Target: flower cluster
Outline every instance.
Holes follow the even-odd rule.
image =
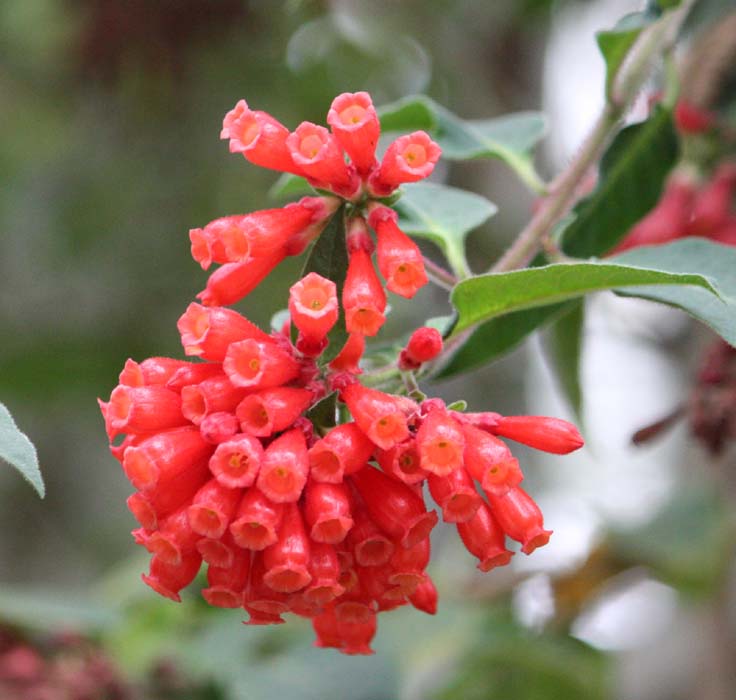
[[[521,487],[522,471],[502,437],[562,455],[583,444],[575,427],[558,419],[454,411],[439,400],[387,393],[360,382],[365,337],[376,334],[384,321],[386,294],[372,264],[373,251],[388,290],[410,298],[427,280],[420,250],[398,227],[396,215],[384,200],[401,184],[428,176],[440,152],[422,131],[392,142],[380,163],[374,158],[380,123],[366,92],[336,97],[327,118],[332,130],[304,122],[292,133],[268,114],[250,110],[242,100],[225,118],[223,136],[252,163],[304,176],[314,187],[333,194],[306,198],[282,208],[220,219],[190,233],[193,257],[204,267],[219,263],[198,303],[191,303],[177,323],[185,353],[196,361],[156,357],[137,362],[128,359],[108,402],[100,402],[112,451],[135,489],[127,504],[140,526],[133,537],[153,555],[145,583],[174,601],[207,562],[207,585],[201,593],[210,605],[246,609],[250,624],[279,624],[285,611],[312,618],[318,645],[351,654],[369,654],[378,613],[408,604],[431,614],[436,610],[437,592],[426,570],[430,557],[430,533],[440,518],[427,505],[424,486],[483,571],[507,564],[514,553],[505,546],[511,537],[527,555],[550,539],[538,506]],[[290,288],[288,321],[280,331],[268,334],[226,306],[250,291],[284,256],[300,253],[346,200],[352,212],[343,222],[349,261],[341,294],[335,282],[311,271]],[[396,371],[411,372],[440,355],[443,340],[437,331],[422,327],[413,333],[397,361]],[[348,338],[330,360],[323,354],[335,337]],[[330,333],[342,321],[348,336]]]
[[[736,213],[733,208],[734,196],[736,192],[736,163],[724,161],[705,184],[698,187],[689,173],[677,170],[670,176],[660,199],[656,206],[630,230],[614,251],[616,253],[644,245],[656,245],[687,236],[703,237],[727,245],[736,245]]]

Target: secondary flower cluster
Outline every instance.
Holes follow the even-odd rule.
[[[583,445],[576,428],[563,421],[541,417],[505,417],[495,413],[467,413],[451,410],[439,399],[417,400],[372,389],[359,380],[366,336],[374,335],[383,323],[387,297],[370,261],[373,247],[388,290],[411,297],[426,280],[421,252],[398,228],[396,214],[381,200],[400,184],[428,175],[439,153],[423,133],[402,137],[390,145],[380,164],[374,159],[379,121],[366,93],[336,97],[327,119],[333,131],[303,123],[293,134],[271,117],[239,103],[226,117],[223,135],[252,162],[305,176],[312,185],[336,195],[309,197],[287,207],[218,220],[190,233],[193,256],[204,266],[221,263],[197,303],[191,303],[177,323],[185,353],[196,361],[159,357],[127,362],[108,402],[99,401],[112,450],[135,490],[126,503],[140,525],[133,537],[153,555],[145,583],[174,601],[207,562],[207,585],[201,593],[211,605],[246,609],[250,624],[278,624],[286,611],[311,618],[319,645],[351,654],[369,653],[378,613],[408,604],[431,614],[436,610],[437,592],[426,570],[430,557],[430,532],[440,518],[427,504],[424,486],[483,571],[507,564],[514,553],[506,548],[507,537],[516,540],[527,555],[550,539],[538,507],[521,487],[522,471],[501,436],[560,455]],[[224,307],[254,287],[282,257],[302,251],[344,202],[351,202],[351,216],[342,222],[349,261],[340,299],[336,283],[312,271],[289,289],[289,321],[278,332],[266,333],[239,313]],[[411,372],[440,354],[443,340],[436,330],[422,327],[413,333],[397,360],[396,371]],[[329,362],[323,352],[336,337],[348,339]],[[348,336],[330,332],[342,321]]]
[[[616,253],[643,245],[656,245],[687,236],[703,237],[727,245],[736,245],[736,213],[734,209],[734,195],[736,191],[736,163],[725,161],[716,170],[710,179],[699,188],[689,174],[676,170],[668,180],[660,200],[647,216],[637,223],[615,249]]]

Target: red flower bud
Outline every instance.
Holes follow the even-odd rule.
[[[289,503],[284,506],[284,513],[278,533],[278,540],[263,551],[263,560],[266,571],[264,575],[264,583],[273,590],[284,593],[293,593],[307,586],[313,580],[308,569],[310,558],[310,545],[304,526],[299,508],[296,503]]]
[[[201,356],[205,359],[221,361],[225,358],[229,346],[235,342],[251,339],[263,342],[270,341],[270,337],[240,314],[230,309],[215,307],[208,308],[192,302],[177,323],[185,353],[189,355]]]
[[[529,556],[536,548],[547,544],[553,531],[543,529],[543,517],[539,508],[532,498],[519,487],[514,487],[502,496],[491,493],[487,493],[494,514],[501,527],[508,536],[522,544],[522,551]]]
[[[290,288],[289,310],[292,322],[306,338],[316,342],[321,341],[329,332],[338,320],[338,301],[335,283],[315,273],[311,272]]]
[[[274,440],[265,451],[257,482],[257,486],[268,498],[277,503],[294,502],[298,500],[306,483],[309,467],[305,437],[300,429],[292,429]]]
[[[373,443],[383,449],[389,449],[407,438],[409,434],[407,423],[402,404],[397,397],[372,389],[366,388],[357,382],[343,389],[342,396],[358,426]]]
[[[418,368],[421,364],[433,360],[442,352],[443,346],[442,336],[437,329],[428,327],[419,327],[411,336],[405,348],[401,351],[399,361],[399,368],[403,370],[410,370]]]
[[[286,142],[293,160],[309,180],[318,186],[325,185],[336,191],[348,196],[353,195],[359,185],[359,181],[353,169],[346,164],[340,145],[333,135],[323,127],[307,122],[303,122],[288,137]]]
[[[181,602],[179,592],[193,581],[201,567],[201,558],[196,551],[186,553],[178,564],[170,564],[155,556],[151,560],[149,574],[142,575],[142,580],[156,592],[176,602]]]
[[[237,434],[230,440],[220,443],[209,461],[209,468],[212,474],[223,486],[231,488],[247,487],[253,484],[259,472],[264,456],[264,452],[260,441],[254,437],[243,434]]]
[[[336,544],[344,540],[353,523],[347,486],[341,483],[323,483],[311,481],[306,487],[305,496],[304,511],[306,522],[310,529],[310,538],[316,542],[322,542],[330,544]]]
[[[288,129],[266,112],[250,110],[245,100],[240,100],[232,110],[227,113],[223,121],[221,139],[229,139],[230,152],[240,152],[251,163],[266,168],[301,175],[301,171],[293,161],[286,143],[289,133]]]
[[[475,514],[469,521],[457,523],[457,530],[466,548],[471,554],[479,559],[477,569],[486,572],[496,567],[508,565],[514,553],[506,549],[505,542],[505,534],[488,505],[483,501]]]
[[[378,169],[374,171],[369,180],[370,189],[376,196],[384,196],[390,193],[400,184],[418,181],[428,177],[432,172],[441,154],[441,148],[431,140],[425,132],[419,131],[408,135],[400,137],[390,144],[384,156]]]
[[[312,391],[300,388],[279,386],[262,390],[256,393],[246,396],[237,407],[236,416],[244,433],[259,437],[266,437],[286,429],[307,409],[312,401]]]
[[[224,487],[217,479],[213,478],[204,484],[197,492],[187,512],[191,529],[202,536],[214,539],[222,537],[231,521],[242,498],[242,493],[241,489]]]
[[[504,493],[510,488],[517,486],[523,479],[523,475],[516,460],[505,443],[484,431],[469,425],[464,425],[463,430],[466,440],[464,456],[464,463],[467,470],[474,479],[479,482],[484,490],[500,494]]]
[[[375,151],[380,133],[380,124],[369,94],[365,92],[344,93],[336,97],[333,101],[327,116],[327,121],[336,139],[348,155],[360,175],[365,176],[370,172],[376,162]]]
[[[429,489],[433,499],[442,509],[444,522],[464,522],[472,518],[482,503],[482,499],[476,490],[472,480],[466,469],[461,467],[444,476],[439,476],[435,474],[430,474],[428,480]]]
[[[207,572],[207,579],[209,587],[202,590],[202,595],[209,604],[217,607],[230,608],[242,608],[245,589],[249,578],[251,559],[251,552],[240,550],[235,557],[231,565],[226,567],[209,566]]]
[[[359,249],[351,254],[342,296],[346,327],[349,333],[359,333],[363,335],[372,336],[376,334],[385,321],[384,311],[386,306],[386,297],[381,284],[377,277],[368,253]]]
[[[681,98],[677,103],[675,107],[674,114],[675,123],[679,131],[685,134],[696,134],[705,132],[714,124],[716,117],[712,112],[703,109],[686,100]]]
[[[394,480],[373,467],[367,467],[357,472],[350,477],[357,488],[371,517],[384,533],[399,540],[402,546],[410,547],[426,537],[439,519],[434,511],[428,512],[422,499],[407,485]]]
[[[567,454],[578,449],[583,446],[584,442],[576,427],[568,422],[557,418],[537,416],[501,416],[493,433],[543,451],[556,454]]]
[[[363,467],[370,458],[374,449],[374,445],[355,423],[351,422],[334,427],[322,438],[316,442],[309,450],[310,475],[316,481],[332,483],[341,483],[344,475],[352,473]]]
[[[395,211],[383,206],[374,207],[368,221],[377,234],[377,257],[379,270],[386,281],[386,285],[389,290],[406,298],[412,298],[418,290],[428,282],[422,253],[415,242],[398,228]]]
[[[277,531],[280,524],[283,512],[283,505],[279,503],[274,503],[255,487],[245,493],[236,513],[235,518],[230,526],[230,531],[235,542],[241,547],[256,550],[261,550],[277,541]]]

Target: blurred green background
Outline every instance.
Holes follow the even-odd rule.
[[[431,569],[440,589],[440,611],[435,619],[406,608],[381,617],[373,658],[350,658],[312,648],[309,627],[297,619],[281,628],[243,628],[237,611],[209,610],[191,593],[180,606],[159,599],[138,580],[147,563],[128,535],[134,523],[123,502],[131,489],[109,451],[95,398],[108,396],[126,359],[181,354],[175,322],[207,278],[189,255],[188,230],[220,216],[273,206],[268,193],[277,176],[228,153],[218,134],[223,116],[241,97],[293,128],[303,119],[323,123],[330,103],[339,92],[368,90],[378,105],[421,91],[465,117],[478,118],[540,107],[550,112],[550,137],[538,160],[543,175],[552,176],[565,162],[602,97],[602,64],[596,56],[592,30],[609,26],[639,3],[620,0],[585,1],[357,0],[4,0],[0,5],[0,278],[0,398],[36,445],[48,492],[44,502],[10,469],[0,469],[0,618],[22,637],[34,640],[71,628],[98,640],[138,697],[384,699],[453,698],[719,700],[736,696],[733,626],[733,522],[726,488],[734,452],[713,463],[681,427],[653,446],[635,452],[627,443],[632,432],[664,415],[687,395],[692,358],[707,339],[676,315],[646,304],[601,297],[590,303],[584,371],[586,455],[548,459],[522,450],[529,482],[556,534],[548,548],[508,569],[481,576],[449,527],[439,528]],[[429,389],[448,399],[467,398],[472,409],[567,415],[536,340],[490,367]],[[526,221],[534,198],[502,164],[487,161],[438,167],[437,179],[478,192],[499,204],[499,214],[470,237],[469,260],[476,271],[483,270]],[[298,272],[299,261],[290,261],[237,308],[264,326]],[[448,311],[442,290],[424,290],[412,304],[394,300],[388,333]],[[152,692],[151,672],[166,661],[177,681]]]

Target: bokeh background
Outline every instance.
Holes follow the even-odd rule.
[[[303,119],[323,123],[332,97],[343,91],[368,90],[379,105],[422,91],[464,117],[479,118],[538,108],[549,114],[549,135],[537,158],[541,173],[551,178],[571,156],[602,103],[603,68],[592,34],[641,4],[631,0],[403,0],[2,0],[0,14],[0,397],[37,446],[48,494],[42,502],[12,469],[0,468],[0,639],[24,640],[49,655],[79,632],[104,654],[119,685],[89,698],[157,698],[414,700],[440,698],[719,700],[736,697],[734,626],[733,450],[715,460],[693,441],[683,423],[642,449],[629,445],[632,433],[668,414],[689,396],[696,358],[710,337],[676,312],[643,302],[600,296],[587,303],[583,369],[585,450],[566,459],[522,452],[527,478],[555,534],[548,547],[502,571],[481,575],[449,528],[438,528],[431,569],[441,594],[436,619],[405,609],[381,616],[374,657],[350,658],[312,648],[309,626],[296,619],[281,628],[243,628],[237,611],[208,610],[192,593],[181,606],[161,600],[138,580],[147,563],[128,535],[134,523],[124,504],[130,488],[108,449],[95,397],[108,396],[126,359],[181,354],[175,320],[207,279],[189,255],[188,230],[220,216],[273,206],[268,192],[277,177],[229,154],[218,136],[223,114],[241,97],[293,128]],[[431,392],[452,400],[465,397],[474,410],[571,416],[547,364],[542,335],[490,367],[431,387]],[[499,214],[470,236],[470,261],[476,272],[486,268],[528,218],[534,198],[502,163],[485,161],[440,167],[436,179],[481,193],[499,205]],[[299,270],[292,260],[237,308],[265,326]],[[412,304],[395,302],[389,333],[447,311],[445,296],[426,290]],[[703,0],[692,26],[703,27],[730,3]]]

